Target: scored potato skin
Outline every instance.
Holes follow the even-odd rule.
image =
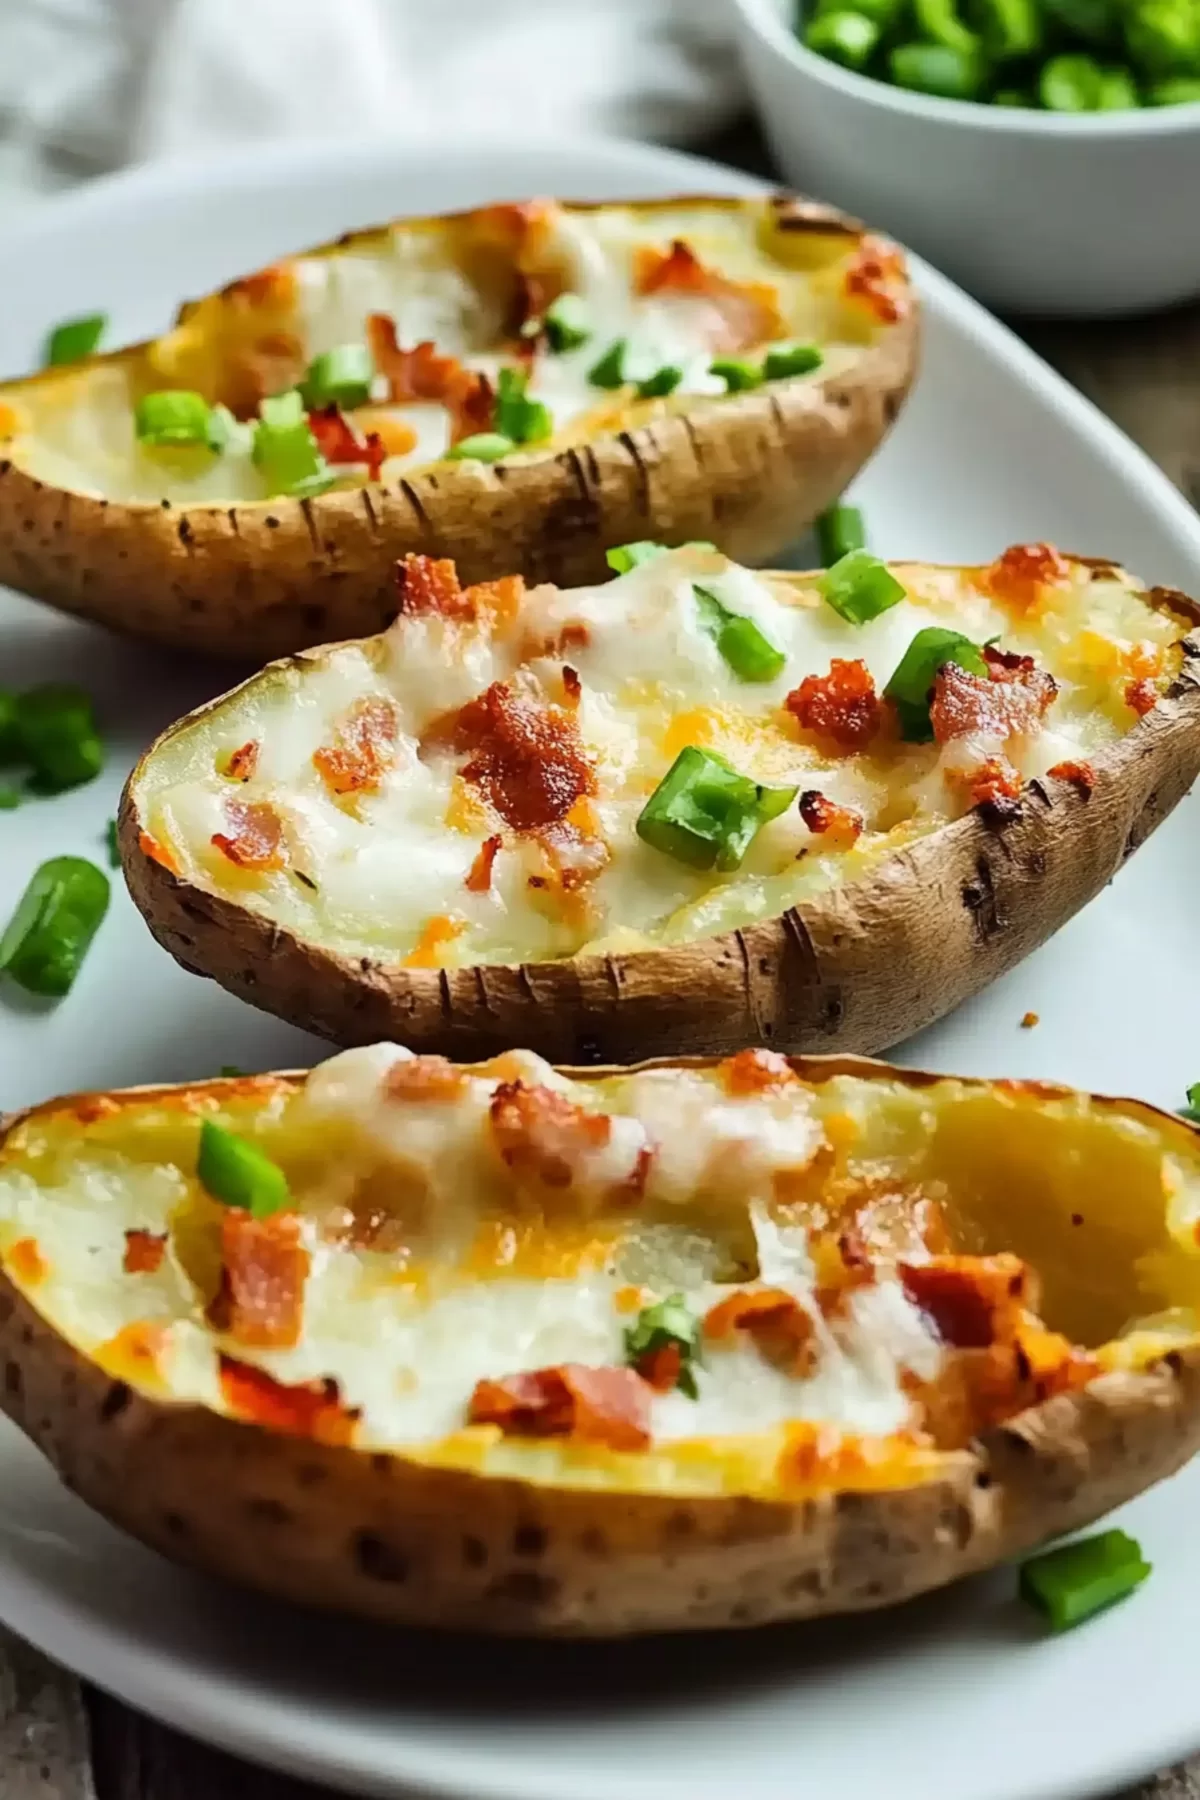
[[[0,581],[73,614],[170,647],[259,662],[333,639],[370,635],[387,625],[396,612],[393,564],[408,552],[453,557],[464,585],[523,571],[528,581],[580,586],[607,577],[606,548],[646,538],[671,544],[710,539],[735,560],[759,564],[779,552],[840,494],[883,439],[916,376],[918,331],[914,307],[840,373],[775,382],[751,392],[697,401],[620,432],[513,463],[438,462],[397,481],[300,500],[285,497],[236,506],[123,503],[51,486],[27,474],[16,461],[0,459]],[[835,209],[790,195],[769,202],[784,229],[860,237],[864,228]],[[696,205],[763,208],[764,201],[690,198]]]
[[[998,818],[982,808],[888,856],[855,882],[795,905],[780,917],[704,940],[660,949],[523,964],[411,969],[338,955],[172,874],[143,851],[137,797],[140,763],[121,800],[118,838],[129,891],[156,938],[184,967],[212,978],[247,1002],[344,1046],[392,1038],[414,1049],[470,1061],[519,1044],[557,1062],[628,1061],[675,1053],[729,1054],[750,1043],[782,1050],[874,1053],[932,1023],[1036,949],[1101,889],[1189,789],[1200,770],[1200,641],[1183,640],[1183,669],[1165,697],[1118,742],[1090,759],[1097,781],[1089,794],[1063,779],[1030,782],[1011,816]],[[1153,589],[1150,598],[1200,623],[1200,606],[1172,590]]]

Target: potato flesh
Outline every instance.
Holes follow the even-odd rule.
[[[761,578],[712,553],[683,549],[594,589],[530,591],[513,622],[469,630],[436,616],[403,616],[386,636],[268,672],[167,740],[139,774],[135,795],[143,823],[188,879],[268,918],[308,943],[392,962],[413,954],[434,918],[453,925],[430,959],[446,966],[524,961],[689,942],[780,914],[791,904],[858,876],[885,854],[961,815],[972,803],[961,772],[989,756],[1005,756],[1026,780],[1101,751],[1137,723],[1124,695],[1133,666],[1176,672],[1184,626],[1119,572],[1100,575],[1081,564],[1032,611],[1018,612],[990,595],[972,572],[898,565],[908,598],[861,628],[845,622],[804,578]],[[831,753],[801,731],[781,703],[808,673],[825,675],[833,658],[864,661],[881,690],[918,629],[937,625],[1032,656],[1060,685],[1043,727],[1036,735],[924,745],[888,743],[865,754]],[[582,683],[575,720],[598,773],[594,806],[609,862],[569,899],[547,884],[537,841],[511,831],[455,776],[465,757],[420,741],[434,723],[520,668],[536,692],[561,703],[564,662]],[[853,847],[810,832],[795,806],[761,830],[737,872],[699,873],[641,842],[634,827],[649,794],[686,744],[710,749],[762,783],[813,789],[862,816],[866,828]],[[396,704],[402,736],[376,790],[347,799],[331,794],[313,759],[352,707],[370,696]],[[696,582],[754,622],[788,657],[776,681],[741,682],[720,655],[693,597]],[[256,872],[234,867],[213,839],[227,832],[228,806],[265,802],[285,821],[286,867]],[[484,892],[465,885],[485,840],[500,831],[504,840]],[[224,774],[231,753],[247,742],[259,745],[256,770],[244,785]],[[582,624],[588,638],[548,656],[521,657]]]
[[[922,1261],[921,1203],[937,1202],[954,1248],[980,1254],[1010,1249],[1031,1263],[1043,1281],[1042,1317],[1113,1367],[1131,1366],[1195,1335],[1200,1288],[1200,1148],[1189,1129],[1134,1108],[1021,1086],[840,1076],[756,1096],[732,1093],[714,1070],[646,1070],[575,1084],[524,1052],[476,1068],[454,1100],[397,1100],[386,1083],[406,1052],[382,1045],[333,1058],[295,1096],[268,1081],[184,1099],[133,1099],[84,1124],[68,1110],[35,1115],[10,1138],[0,1159],[0,1248],[8,1274],[71,1344],[145,1391],[225,1410],[215,1360],[222,1349],[290,1384],[336,1378],[344,1404],[362,1409],[355,1442],[440,1462],[581,1483],[718,1492],[769,1487],[788,1433],[805,1420],[854,1436],[888,1435],[911,1421],[904,1374],[936,1380],[943,1353],[931,1327],[900,1289],[895,1260]],[[707,1349],[695,1403],[676,1391],[653,1399],[653,1449],[633,1456],[560,1442],[533,1443],[463,1426],[474,1381],[563,1362],[620,1363],[632,1280],[642,1304],[679,1290],[698,1313],[737,1287],[780,1286],[814,1311],[811,1231],[825,1231],[850,1192],[879,1274],[840,1320],[820,1323],[816,1368],[801,1377],[772,1366],[749,1341]],[[186,1228],[201,1200],[193,1177],[198,1117],[213,1110],[287,1166],[312,1255],[301,1340],[291,1349],[260,1350],[219,1336],[207,1325]],[[496,1155],[487,1110],[499,1079],[548,1086],[615,1120],[608,1144],[577,1156],[572,1186],[551,1192],[517,1181]],[[366,1250],[330,1238],[331,1226],[367,1190],[373,1207],[391,1196],[394,1248]],[[170,1249],[157,1273],[123,1271],[127,1229],[170,1231]],[[613,1187],[645,1134],[658,1146],[642,1202],[614,1199]],[[132,1333],[160,1326],[150,1362],[128,1355]]]

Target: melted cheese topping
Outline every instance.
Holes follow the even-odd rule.
[[[1184,622],[1156,604],[1122,571],[1076,564],[1031,607],[1008,605],[978,572],[899,565],[906,598],[863,627],[850,625],[823,600],[811,577],[756,575],[711,552],[681,549],[596,588],[530,590],[512,615],[466,623],[434,614],[403,614],[382,638],[311,655],[266,672],[162,742],[140,775],[135,795],[144,827],[189,880],[262,914],[304,939],[353,955],[426,966],[527,961],[686,942],[779,915],[792,903],[864,874],[884,855],[962,815],[972,805],[968,775],[990,758],[1004,757],[1024,780],[1101,753],[1138,722],[1126,695],[1132,677],[1152,670],[1161,688],[1177,670]],[[1059,691],[1038,731],[913,745],[886,733],[860,753],[845,753],[800,728],[783,701],[810,674],[826,675],[833,659],[862,660],[881,691],[917,631],[947,625],[980,643],[995,638],[1054,677]],[[594,791],[573,813],[594,856],[572,886],[547,869],[545,833],[510,829],[489,804],[485,787],[463,777],[471,756],[448,742],[440,724],[495,683],[516,680],[538,703],[565,706],[563,663],[579,676],[573,719],[594,774]],[[643,842],[635,832],[640,811],[680,750],[691,744],[717,753],[756,782],[817,792],[863,818],[856,843],[810,829],[795,803],[758,833],[738,871],[698,872]],[[395,708],[395,750],[369,791],[332,792],[318,757],[366,700]],[[698,582],[730,611],[750,617],[787,658],[774,682],[743,682],[721,657],[695,597]],[[214,840],[230,834],[230,809],[268,807],[282,840],[272,868],[239,867]],[[244,783],[227,774],[232,752],[255,744],[256,768]],[[485,843],[499,838],[486,882],[471,878]]]
[[[271,491],[251,457],[251,433],[240,433],[220,456],[201,449],[167,450],[141,445],[134,432],[134,403],[146,391],[170,387],[198,388],[213,400],[225,393],[221,363],[242,352],[279,358],[279,344],[292,347],[300,373],[315,356],[347,344],[363,344],[372,313],[393,319],[401,347],[432,341],[439,352],[491,377],[515,359],[493,266],[484,262],[469,220],[403,222],[280,265],[289,278],[286,305],[268,298],[250,304],[243,285],[186,309],[176,330],[139,352],[51,372],[0,393],[0,437],[15,436],[6,450],[30,474],[52,485],[126,502],[195,504],[264,501]],[[739,283],[765,283],[776,304],[779,328],[761,340],[818,342],[826,358],[814,381],[843,368],[881,328],[868,307],[847,296],[843,284],[860,240],[837,232],[787,236],[777,229],[769,204],[730,207],[701,203],[578,210],[546,203],[538,230],[537,262],[584,302],[591,334],[585,344],[561,354],[538,350],[527,391],[552,412],[555,447],[726,391],[709,367],[718,351],[712,302],[688,292],[637,294],[637,256],[685,241],[706,268]],[[391,403],[381,376],[358,422],[364,431],[389,424],[412,432],[412,447],[382,463],[384,481],[446,455],[453,425],[446,405],[430,402]],[[681,370],[672,398],[638,401],[631,384],[611,392],[590,383],[589,371],[617,339],[627,344],[624,372],[632,385],[668,364]],[[285,356],[267,392],[289,387],[298,377]],[[334,470],[342,486],[365,481],[366,468]]]

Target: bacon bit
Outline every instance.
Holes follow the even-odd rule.
[[[569,1437],[581,1442],[601,1444],[616,1450],[640,1450],[650,1445],[650,1387],[633,1368],[592,1368],[576,1364],[564,1365],[477,1383],[470,1402],[470,1424],[496,1424],[509,1435],[532,1437]]]
[[[520,1178],[530,1178],[556,1189],[570,1187],[579,1159],[607,1145],[612,1135],[612,1120],[608,1114],[589,1111],[553,1089],[516,1080],[497,1085],[490,1106],[491,1130],[500,1158]]]
[[[210,842],[230,861],[240,868],[252,871],[278,870],[286,866],[287,859],[282,820],[273,806],[265,802],[248,803],[231,800],[225,802],[225,813],[230,828],[228,833],[215,833]]]
[[[1096,781],[1096,776],[1093,766],[1087,762],[1063,761],[1052,766],[1047,772],[1049,777],[1070,781],[1085,798],[1093,791]]]
[[[1028,1011],[1023,1016],[1020,1022],[1021,1028],[1026,1030],[1035,1028],[1040,1022],[1040,1017],[1036,1012]]]
[[[719,1072],[728,1093],[733,1096],[767,1092],[777,1092],[797,1083],[798,1079],[786,1057],[776,1052],[758,1048],[746,1048],[721,1064]]]
[[[5,1259],[8,1269],[22,1286],[34,1286],[41,1282],[49,1272],[49,1265],[45,1259],[36,1240],[30,1236],[16,1241],[10,1246]]]
[[[352,1441],[359,1413],[342,1405],[338,1383],[333,1378],[293,1385],[281,1383],[262,1369],[221,1353],[218,1360],[220,1384],[225,1403],[234,1414],[276,1432],[312,1439],[330,1445],[346,1445]]]
[[[1021,776],[1005,757],[987,759],[971,771],[967,779],[967,791],[972,805],[1000,808],[1019,797],[1024,784]]]
[[[383,775],[395,763],[400,718],[396,705],[390,698],[370,696],[359,699],[335,725],[333,745],[319,747],[311,760],[325,784],[334,797],[372,792],[378,789]]]
[[[484,374],[465,368],[456,357],[439,355],[433,342],[424,340],[411,349],[402,349],[397,342],[395,322],[386,314],[370,314],[366,323],[367,337],[374,364],[388,382],[390,400],[398,403],[425,401],[444,404],[452,415],[452,439],[456,442],[473,433],[492,428],[495,400],[491,384]]]
[[[542,322],[548,309],[563,291],[562,276],[544,271],[538,272],[518,271],[511,305],[507,317],[504,336],[513,342],[515,354],[525,363],[532,363],[543,337]]]
[[[1044,589],[1066,585],[1071,580],[1072,566],[1052,545],[1044,543],[1011,546],[980,574],[980,585],[997,599],[1020,611],[1030,610],[1041,598]]]
[[[378,432],[369,432],[361,442],[337,405],[332,403],[328,407],[308,412],[309,425],[321,453],[330,465],[366,465],[370,480],[378,480],[387,452]]]
[[[862,302],[881,323],[895,323],[907,314],[909,303],[905,282],[905,260],[899,248],[880,237],[864,236],[856,253],[849,263],[844,278],[844,292],[848,298]]]
[[[534,243],[540,245],[560,211],[558,202],[550,198],[533,198],[527,201],[490,203],[471,211],[468,221],[478,239],[501,244],[517,255]]]
[[[402,420],[382,410],[361,408],[356,410],[356,422],[368,435],[377,438],[382,446],[385,458],[408,455],[419,443],[418,434],[415,429]]]
[[[265,307],[285,311],[295,303],[297,289],[297,279],[294,264],[284,261],[272,265],[228,285],[222,292],[223,297],[234,305],[254,309]]]
[[[138,846],[143,855],[163,868],[174,876],[178,876],[181,872],[179,864],[171,851],[145,830],[140,830],[138,837]]]
[[[217,1329],[246,1347],[291,1348],[299,1341],[303,1320],[304,1291],[310,1268],[310,1255],[301,1240],[301,1220],[294,1213],[278,1213],[261,1220],[240,1209],[226,1208],[221,1221],[222,1270],[220,1287],[208,1310],[209,1322]]]
[[[877,695],[873,679],[864,661],[833,659],[827,676],[809,675],[785,698],[785,707],[798,721],[802,728],[846,751],[861,751],[879,732],[883,719],[883,707]]]
[[[657,1392],[668,1393],[675,1389],[683,1364],[682,1353],[678,1345],[673,1343],[664,1345],[639,1357],[634,1365],[637,1372],[646,1383]]]
[[[249,741],[231,752],[226,760],[223,772],[227,778],[243,783],[249,782],[256,772],[260,754],[260,744],[256,741]]]
[[[899,1273],[905,1291],[911,1301],[929,1316],[944,1343],[956,1349],[985,1348],[1004,1337],[1011,1337],[1016,1321],[1030,1301],[1031,1277],[1027,1266],[1016,1256],[1006,1253],[991,1256],[943,1255],[924,1263],[899,1265]]]
[[[1125,702],[1139,717],[1143,717],[1157,705],[1160,695],[1156,685],[1152,680],[1142,679],[1127,683],[1124,694]]]
[[[487,838],[481,846],[465,879],[465,885],[468,890],[478,893],[490,892],[494,864],[502,844],[502,835],[496,834]]]
[[[143,1229],[128,1229],[124,1232],[125,1246],[123,1261],[124,1272],[132,1274],[156,1272],[161,1265],[166,1251],[167,1235],[154,1233]]]
[[[278,331],[263,336],[231,355],[227,379],[228,403],[237,417],[243,420],[253,418],[264,399],[296,387],[303,378],[306,362],[303,344],[298,336],[288,331]]]
[[[814,1235],[809,1248],[818,1277],[813,1299],[824,1318],[831,1319],[844,1315],[852,1293],[876,1284],[877,1274],[866,1240],[857,1225],[851,1224],[837,1234],[825,1233]]]
[[[444,1057],[435,1055],[423,1055],[400,1059],[391,1066],[384,1079],[383,1092],[388,1099],[418,1102],[452,1103],[462,1097],[468,1085],[468,1078],[464,1071]]]
[[[930,716],[935,738],[941,745],[957,737],[979,735],[1002,738],[1036,731],[1057,694],[1057,683],[1048,672],[1030,668],[1009,669],[992,666],[988,677],[978,677],[952,661],[944,665],[936,674]]]
[[[595,791],[595,771],[581,741],[575,720],[559,708],[540,704],[499,681],[460,710],[452,733],[456,749],[475,752],[460,773],[476,786],[504,821],[516,830],[537,830],[561,821],[580,797]]]
[[[455,563],[449,559],[434,559],[421,554],[409,553],[395,565],[394,573],[400,612],[403,616],[416,617],[435,615],[446,618],[473,619],[475,615],[474,606],[460,585]]]
[[[466,930],[466,920],[448,915],[433,915],[425,924],[412,951],[404,958],[401,966],[408,968],[437,968],[442,966],[442,951]]]
[[[119,1103],[107,1095],[89,1095],[80,1100],[72,1109],[72,1115],[80,1123],[88,1125],[95,1123],[104,1118],[115,1116],[121,1109]]]
[[[838,805],[828,799],[817,790],[808,790],[801,794],[798,804],[800,816],[809,831],[818,835],[829,834],[832,843],[848,849],[863,832],[864,819],[856,810]]]
[[[578,673],[570,664],[564,664],[562,668],[562,679],[565,694],[568,704],[577,709],[582,692],[582,682]]]
[[[740,1289],[716,1304],[706,1315],[703,1324],[704,1335],[711,1342],[725,1341],[744,1330],[767,1359],[797,1375],[811,1375],[816,1359],[813,1320],[792,1295],[779,1288]]]
[[[512,623],[518,615],[526,592],[524,578],[518,574],[475,584],[463,590],[463,599],[471,608],[472,616],[489,621],[493,627]]]
[[[736,282],[706,267],[683,240],[675,239],[667,253],[645,245],[636,251],[634,265],[634,287],[636,294],[677,293],[701,297],[711,303],[715,316],[711,347],[728,351],[742,350],[783,335],[786,328],[775,287],[767,282]]]

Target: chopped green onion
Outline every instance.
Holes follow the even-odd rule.
[[[648,377],[637,383],[637,393],[639,398],[649,398],[664,397],[672,393],[683,379],[684,370],[676,365],[664,365]]]
[[[1142,0],[1141,4],[1124,12],[1123,33],[1126,50],[1138,73],[1150,81],[1162,81],[1178,76],[1195,76],[1200,70],[1200,18],[1188,0]]]
[[[762,384],[764,377],[762,365],[745,358],[720,358],[710,363],[709,372],[716,377],[725,381],[727,392],[733,393],[754,389]]]
[[[991,105],[1010,108],[1032,108],[1036,106],[1036,102],[1032,95],[1022,90],[1013,88],[997,90],[992,96]]]
[[[34,789],[45,794],[61,792],[92,780],[102,769],[104,758],[103,746],[96,727],[91,700],[84,690],[74,685],[49,683],[31,689],[17,697],[16,724],[21,756],[32,768]]]
[[[528,377],[524,370],[508,367],[499,370],[494,424],[498,433],[509,438],[518,445],[546,439],[553,434],[553,419],[549,410],[543,403],[529,399],[526,392]]]
[[[220,453],[233,448],[248,450],[253,446],[254,427],[237,419],[224,403],[219,403],[211,408],[209,416],[208,447],[215,452]]]
[[[987,676],[987,664],[978,648],[970,639],[950,629],[929,626],[915,635],[884,690],[885,697],[893,701],[899,715],[902,737],[908,742],[925,742],[933,738],[930,716],[930,703],[935,679],[940,669],[951,662],[978,676]]]
[[[511,438],[495,432],[488,432],[473,435],[463,439],[446,452],[447,460],[475,460],[488,463],[494,463],[513,453],[519,447]]]
[[[135,410],[135,430],[139,441],[145,445],[158,447],[199,446],[210,447],[211,423],[211,408],[200,393],[187,390],[163,390],[145,395],[138,403]]]
[[[1102,49],[1112,49],[1118,41],[1118,0],[1041,0],[1048,20],[1052,27],[1057,27],[1058,38],[1073,38]]]
[[[0,784],[0,811],[14,810],[22,805],[24,796],[20,790],[8,784]]]
[[[1194,104],[1200,102],[1200,78],[1190,78],[1180,77],[1161,82],[1148,88],[1146,92],[1146,100],[1149,105],[1157,106],[1187,104]]]
[[[17,724],[18,704],[15,695],[0,689],[0,764],[19,760],[21,747]]]
[[[541,324],[549,347],[557,353],[563,353],[582,346],[592,335],[587,305],[581,297],[573,293],[563,293],[547,309]]]
[[[44,359],[45,366],[61,366],[81,360],[96,351],[108,323],[107,314],[100,313],[61,323],[50,332],[46,345]]]
[[[675,1294],[664,1300],[643,1309],[634,1324],[624,1332],[626,1361],[634,1366],[661,1350],[674,1347],[680,1352],[680,1366],[675,1385],[690,1399],[699,1399],[694,1366],[701,1360],[701,1338],[700,1321],[688,1308],[682,1294]]]
[[[618,574],[624,574],[650,560],[668,552],[668,546],[651,541],[643,540],[620,546],[612,547],[606,551],[606,560],[609,567]]]
[[[109,877],[88,861],[71,855],[49,860],[36,870],[0,939],[0,970],[29,992],[42,997],[61,998],[68,993],[106,913],[110,894]]]
[[[852,506],[838,504],[828,509],[817,518],[815,527],[823,566],[828,568],[853,551],[864,549],[866,543],[865,524],[861,510]]]
[[[818,580],[817,584],[827,603],[848,623],[861,626],[905,599],[905,589],[881,560],[862,548],[854,548],[842,555]]]
[[[256,1219],[264,1219],[286,1207],[290,1197],[287,1178],[283,1170],[252,1143],[210,1120],[202,1122],[196,1176],[210,1196],[225,1205],[249,1211]]]
[[[968,11],[989,56],[996,61],[1018,60],[1034,55],[1040,50],[1042,41],[1042,18],[1036,0],[968,0]]]
[[[1141,101],[1137,85],[1131,73],[1125,67],[1114,66],[1101,69],[1101,79],[1097,94],[1096,108],[1101,111],[1114,110],[1129,110],[1139,108]]]
[[[116,818],[112,818],[108,821],[105,834],[109,865],[113,869],[121,868],[121,862],[118,839],[118,826]]]
[[[594,386],[606,389],[616,389],[625,384],[624,366],[627,349],[626,339],[617,339],[589,371],[588,380]]]
[[[374,365],[369,351],[364,344],[351,343],[334,348],[317,356],[310,364],[301,389],[304,405],[311,411],[334,405],[343,410],[349,410],[369,402],[374,374]]]
[[[978,56],[981,40],[959,19],[953,0],[913,0],[913,13],[920,37],[934,45],[948,47],[965,56]]]
[[[881,28],[875,20],[857,11],[839,9],[820,14],[806,27],[803,40],[811,50],[844,67],[859,70],[865,67],[880,40]]]
[[[309,425],[299,389],[292,390],[263,400],[260,407],[260,419],[255,429],[252,454],[272,493],[298,497],[308,497],[326,491],[334,479]]]
[[[691,745],[683,749],[648,801],[636,824],[637,833],[649,846],[691,867],[727,872],[737,868],[761,827],[787,810],[799,791],[797,786],[770,789],[741,774],[721,757]]]
[[[904,8],[905,0],[852,0],[851,10],[872,20],[882,32],[889,30],[897,21]],[[820,16],[833,12],[840,12],[847,9],[847,0],[817,0],[816,8],[804,8],[806,14],[813,12]]]
[[[1114,1529],[1052,1549],[1026,1562],[1019,1571],[1019,1587],[1022,1597],[1044,1615],[1053,1631],[1061,1631],[1077,1625],[1129,1595],[1151,1572],[1151,1565],[1144,1560],[1139,1544],[1123,1531]]]
[[[1200,1082],[1187,1087],[1187,1104],[1180,1110],[1181,1116],[1195,1123],[1200,1124]]]
[[[786,666],[786,655],[775,646],[752,619],[729,609],[709,590],[695,584],[694,592],[702,622],[714,639],[721,656],[741,679],[750,682],[768,682],[774,680]]]
[[[888,68],[892,82],[901,88],[943,98],[969,100],[976,98],[982,89],[984,76],[982,61],[977,53],[946,44],[913,42],[897,45],[888,56]]]
[[[1074,113],[1098,110],[1102,84],[1102,72],[1098,63],[1090,56],[1082,53],[1051,57],[1043,66],[1038,77],[1038,93],[1043,108],[1057,112]]]
[[[822,352],[813,344],[798,344],[790,346],[777,346],[767,351],[763,367],[764,378],[769,381],[807,374],[821,366],[824,360]]]

